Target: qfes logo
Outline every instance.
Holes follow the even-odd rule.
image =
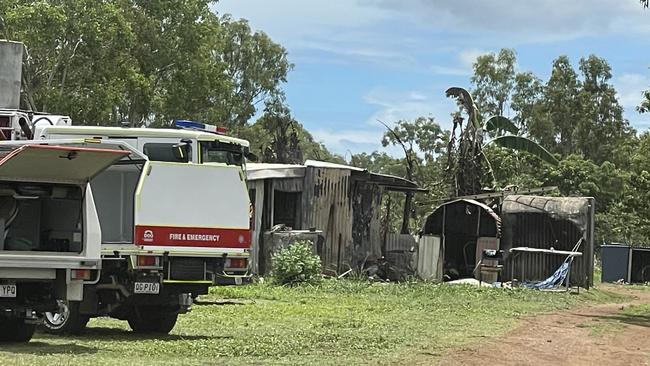
[[[153,242],[154,238],[154,234],[152,230],[145,230],[143,234],[143,240],[146,242]]]

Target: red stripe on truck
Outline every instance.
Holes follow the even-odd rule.
[[[247,229],[196,228],[180,227],[154,226],[142,226],[138,225],[135,229],[135,241],[136,245],[151,246],[173,246],[196,247],[233,248],[249,248],[251,244],[251,232]]]

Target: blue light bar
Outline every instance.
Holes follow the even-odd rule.
[[[215,133],[220,134],[224,134],[217,126],[194,121],[184,120],[175,120],[175,127],[183,129],[192,129]]]

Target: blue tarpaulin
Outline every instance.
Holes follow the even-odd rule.
[[[552,289],[561,286],[564,281],[565,281],[570,269],[571,261],[567,261],[563,262],[561,266],[549,277],[543,281],[535,283],[529,283],[523,285],[527,287],[535,289]]]

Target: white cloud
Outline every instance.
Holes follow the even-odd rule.
[[[472,70],[473,65],[477,58],[482,55],[489,53],[489,51],[474,48],[470,48],[462,51],[459,53],[458,58],[462,65],[467,69]]]
[[[234,18],[243,18],[248,19],[254,29],[260,29],[275,37],[288,38],[300,38],[317,33],[331,33],[339,27],[360,28],[373,24],[389,16],[386,10],[379,8],[368,8],[360,5],[353,1],[343,0],[331,0],[324,2],[306,2],[302,0],[220,0],[212,9],[220,14],[232,14]]]
[[[618,93],[619,100],[622,106],[628,111],[632,111],[635,107],[641,103],[642,99],[642,92],[645,90],[650,89],[650,75],[637,74],[633,73],[627,73],[613,79],[613,82]]]
[[[639,131],[646,131],[650,126],[650,120],[647,115],[642,115],[637,112],[636,108],[641,102],[643,98],[641,93],[645,90],[650,89],[650,72],[646,74],[630,73],[626,73],[614,78],[613,83],[617,91],[619,101],[624,109],[624,116],[630,121],[631,125]]]
[[[429,116],[432,112],[432,102],[429,94],[421,91],[407,91],[405,92],[395,91],[383,88],[375,88],[366,94],[363,98],[366,103],[379,107],[379,109],[369,117],[366,124],[373,125],[378,125],[378,121],[390,124],[400,120],[407,120],[416,118],[420,116]]]
[[[360,129],[330,130],[321,128],[311,131],[315,140],[324,144],[331,151],[340,155],[344,156],[346,160],[349,160],[351,154],[355,154],[363,152],[371,152],[376,150],[385,151],[381,145],[381,141],[383,134],[383,127],[377,123],[377,127],[373,128],[369,126]]]
[[[458,52],[456,66],[451,67],[447,66],[437,65],[430,66],[433,73],[441,75],[462,76],[468,77],[472,75],[473,71],[473,65],[477,58],[480,56],[490,52],[490,51],[483,50],[475,48],[469,48]]]
[[[393,156],[400,156],[404,153],[397,147],[393,146],[385,147],[381,146],[381,140],[386,128],[379,121],[386,123],[390,126],[400,120],[412,120],[421,116],[433,116],[438,123],[444,128],[450,128],[450,114],[455,108],[455,103],[444,98],[444,88],[433,88],[426,90],[397,91],[384,88],[374,88],[364,95],[363,100],[367,103],[377,107],[376,111],[369,116],[365,122],[360,122],[356,129],[333,130],[322,127],[311,131],[315,139],[323,143],[333,152],[349,157],[350,153],[384,151]]]
[[[411,17],[422,24],[438,29],[481,36],[483,32],[497,33],[504,39],[529,41],[548,41],[577,38],[583,36],[594,36],[615,33],[650,33],[650,25],[647,16],[637,1],[605,0],[546,0],[524,1],[482,0],[448,1],[412,0],[366,0],[365,4],[372,5]]]
[[[431,71],[435,74],[441,75],[462,76],[471,76],[472,72],[471,68],[463,67],[464,68],[458,67],[452,67],[440,65],[431,65]]]
[[[321,40],[317,41],[302,41],[298,43],[298,47],[302,50],[311,51],[317,51],[327,53],[333,56],[326,59],[329,62],[335,61],[342,62],[359,62],[381,64],[392,66],[398,66],[402,67],[417,64],[417,60],[411,56],[402,52],[398,52],[385,47],[377,46],[371,42],[361,42],[357,41],[339,42],[327,40]],[[326,61],[321,57],[318,62]]]

